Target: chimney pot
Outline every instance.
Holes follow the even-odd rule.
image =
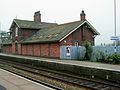
[[[84,12],[84,11],[83,9],[80,15],[80,19],[81,21],[86,20],[86,17],[85,19],[86,15]]]
[[[40,11],[38,11],[34,13],[34,21],[37,23],[41,23],[41,16]]]

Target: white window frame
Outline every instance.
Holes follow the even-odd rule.
[[[15,36],[18,36],[18,27],[16,27],[15,32]]]

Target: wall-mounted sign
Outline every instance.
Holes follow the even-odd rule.
[[[66,55],[69,56],[70,56],[70,52],[71,53],[70,47],[66,47]]]

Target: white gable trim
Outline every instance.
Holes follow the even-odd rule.
[[[85,22],[92,28],[93,32],[94,32],[98,35],[100,35],[100,34],[91,24],[87,21]]]
[[[19,29],[20,27],[16,22],[14,19],[9,29],[10,31],[11,29],[11,28],[13,25],[14,22],[18,27]]]
[[[14,21],[19,28],[21,27],[16,23],[15,19]]]
[[[83,23],[79,25],[69,33],[60,40],[58,41],[60,42],[70,35],[72,33],[75,31],[81,26],[85,23],[87,22],[85,20]]]

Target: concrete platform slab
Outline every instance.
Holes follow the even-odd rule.
[[[45,86],[38,83],[32,81],[24,78],[15,74],[9,72],[2,69],[0,69],[0,90],[53,90],[50,88]]]

